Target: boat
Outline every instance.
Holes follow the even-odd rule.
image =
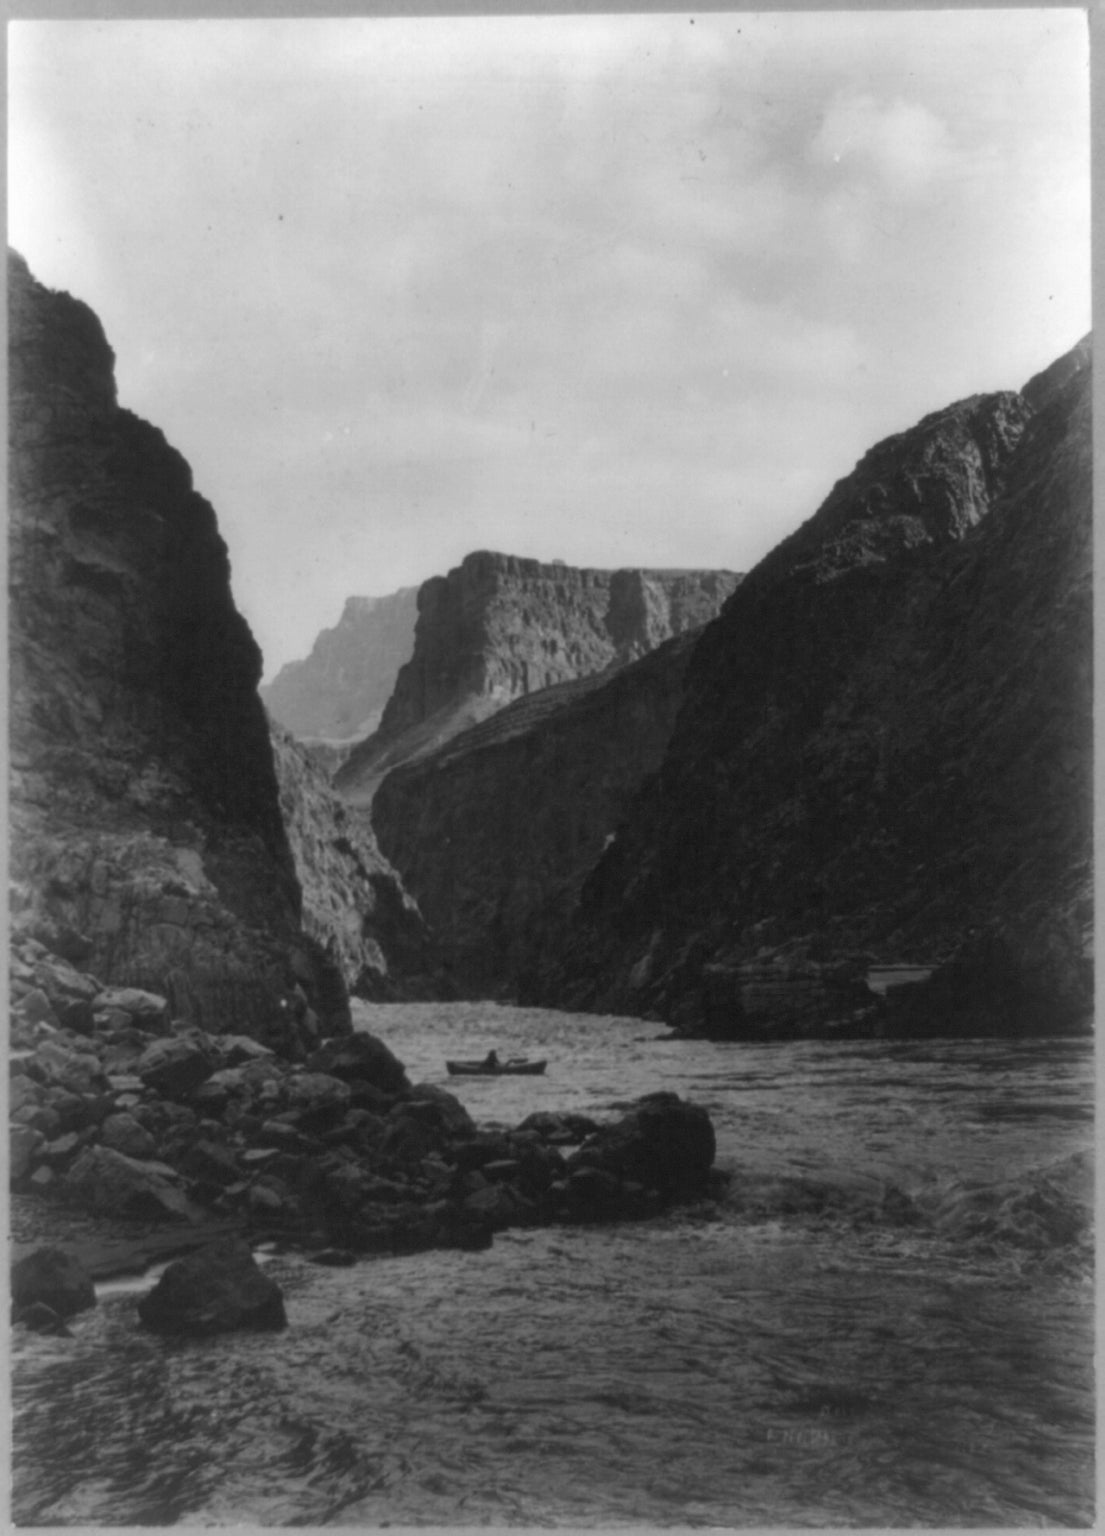
[[[447,1072],[452,1076],[469,1075],[540,1075],[545,1073],[547,1061],[516,1057],[498,1061],[490,1062],[485,1058],[474,1060],[446,1060]]]

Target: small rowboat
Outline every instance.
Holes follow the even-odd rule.
[[[523,1058],[512,1058],[490,1064],[486,1059],[472,1060],[447,1060],[446,1065],[449,1075],[457,1076],[462,1075],[540,1075],[544,1073],[547,1064],[546,1060],[533,1061]]]

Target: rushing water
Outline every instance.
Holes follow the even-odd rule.
[[[533,1109],[573,1109],[601,1118],[640,1093],[667,1087],[708,1107],[731,1184],[721,1203],[636,1224],[507,1232],[483,1253],[433,1252],[328,1270],[287,1254],[269,1260],[287,1298],[285,1334],[167,1342],[137,1328],[133,1294],[108,1289],[96,1310],[73,1320],[71,1340],[16,1333],[13,1349],[13,1512],[19,1525],[338,1524],[414,1526],[1087,1525],[1094,1519],[1091,1236],[1092,1052],[1088,1042],[872,1042],[727,1045],[659,1040],[657,1025],[463,1003],[361,1008],[360,1023],[386,1039],[417,1079],[448,1085],[481,1123],[515,1124]],[[446,1079],[443,1060],[488,1051],[548,1056],[544,1078]]]

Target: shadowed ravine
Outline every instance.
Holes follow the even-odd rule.
[[[535,1108],[579,1109],[600,1117],[619,1101],[667,1086],[709,1107],[730,1186],[722,1203],[643,1223],[502,1233],[487,1253],[433,1252],[330,1270],[286,1254],[268,1260],[286,1295],[289,1329],[277,1338],[239,1335],[210,1342],[168,1343],[135,1328],[133,1293],[110,1287],[96,1310],[73,1319],[71,1341],[20,1333],[14,1344],[14,1515],[19,1524],[313,1523],[448,1525],[1087,1524],[1092,1519],[1093,1411],[1089,1204],[1093,1061],[1085,1041],[735,1045],[660,1041],[649,1024],[480,1005],[361,1006],[358,1019],[400,1051],[414,1078],[443,1082],[446,1055],[524,1046],[551,1058],[546,1078],[453,1081],[477,1121],[513,1124]]]

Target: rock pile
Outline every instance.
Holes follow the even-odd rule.
[[[713,1180],[714,1136],[707,1112],[670,1094],[652,1095],[608,1127],[578,1115],[535,1114],[512,1130],[479,1129],[457,1097],[431,1084],[411,1084],[404,1066],[381,1040],[365,1033],[322,1039],[316,1015],[294,994],[266,1032],[216,1035],[173,1017],[167,999],[142,989],[108,987],[32,935],[16,933],[11,953],[10,1170],[11,1186],[99,1216],[178,1225],[201,1240],[218,1220],[255,1240],[274,1237],[329,1263],[353,1262],[355,1255],[489,1247],[495,1232],[514,1226],[655,1215],[674,1200],[703,1196]],[[215,1300],[180,1309],[180,1277],[147,1308],[150,1327],[199,1333],[239,1326],[281,1326],[273,1297],[242,1274],[239,1248],[206,1256]],[[59,1331],[67,1311],[30,1284],[13,1289],[19,1320]],[[78,934],[58,938],[71,955],[82,952]]]

